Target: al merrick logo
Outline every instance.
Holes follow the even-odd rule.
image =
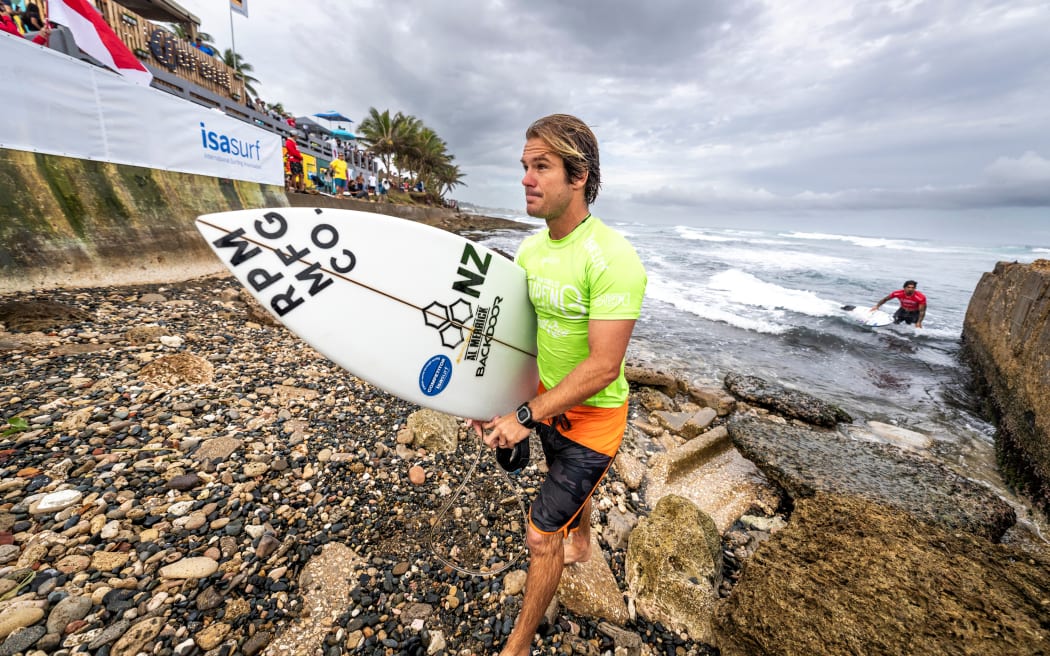
[[[205,123],[200,121],[202,147],[207,150],[219,152],[246,159],[262,160],[260,151],[261,141],[257,140],[253,143],[207,129]]]

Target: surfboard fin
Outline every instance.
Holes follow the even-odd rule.
[[[519,472],[529,463],[530,458],[529,437],[508,448],[496,448],[496,459],[499,465],[506,471],[511,474],[515,474]]]

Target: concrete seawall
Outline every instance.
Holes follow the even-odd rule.
[[[326,207],[383,213],[465,234],[495,229],[520,229],[530,227],[510,220],[462,214],[443,208],[362,201],[309,194],[285,194],[283,187],[0,148],[0,293],[59,287],[77,287],[170,282],[226,271],[194,226],[194,217],[207,213],[264,207]]]
[[[997,425],[996,445],[1003,474],[1011,484],[1028,494],[1044,512],[1050,511],[1050,260],[1038,260],[1032,264],[998,263],[992,272],[984,274],[973,294],[966,315],[963,334],[964,356],[973,368],[977,387]]]
[[[53,287],[76,287],[183,279],[224,269],[194,227],[193,218],[202,213],[255,207],[288,205],[283,187],[5,149],[0,149],[0,292]]]

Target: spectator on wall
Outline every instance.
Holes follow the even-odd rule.
[[[285,156],[289,164],[291,190],[300,193],[305,193],[305,185],[303,175],[303,157],[297,146],[295,141],[292,137],[288,137],[285,141]]]
[[[339,195],[345,193],[347,185],[347,163],[338,152],[335,159],[331,162],[329,167],[334,185],[334,194]]]
[[[21,37],[23,32],[19,27],[15,14],[11,6],[5,3],[0,5],[0,31],[6,32],[13,35]]]
[[[216,51],[208,45],[202,42],[202,37],[197,36],[194,41],[192,45],[203,53],[209,56],[216,56]]]
[[[15,36],[29,38],[30,34],[25,34],[21,24],[21,18],[15,13],[10,5],[3,2],[0,6],[0,32],[6,32]],[[51,24],[47,23],[43,23],[39,29],[32,37],[33,43],[46,46],[48,44],[52,28]]]
[[[363,175],[359,172],[355,179],[355,185],[358,191],[354,195],[355,198],[367,200],[369,199],[369,195],[368,191],[365,187],[365,183]]]
[[[40,13],[39,7],[33,2],[29,2],[22,14],[22,24],[24,29],[28,32],[38,32],[44,30],[46,25]]]

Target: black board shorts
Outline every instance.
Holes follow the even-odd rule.
[[[543,534],[561,533],[565,535],[579,527],[581,519],[581,510],[611,466],[613,458],[566,438],[552,426],[540,424],[536,429],[541,441],[549,471],[530,509],[529,520],[534,529]]]
[[[894,323],[897,324],[903,322],[910,325],[918,322],[919,318],[919,310],[908,311],[901,308],[898,309],[893,316]]]

